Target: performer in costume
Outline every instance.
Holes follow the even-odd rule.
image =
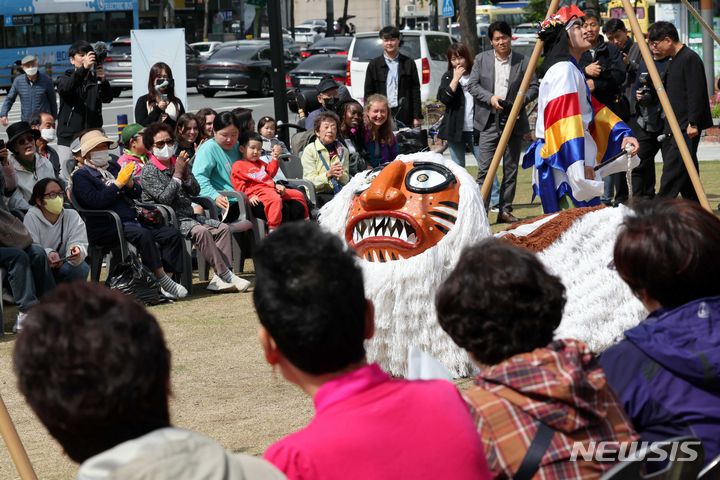
[[[574,206],[598,206],[603,190],[603,182],[599,172],[594,171],[594,166],[618,154],[629,144],[632,156],[637,152],[638,144],[629,126],[602,104],[593,99],[587,87],[583,73],[579,70],[577,63],[582,53],[590,48],[590,43],[582,37],[581,18],[583,14],[575,5],[562,8],[554,15],[542,22],[539,35],[544,42],[544,61],[542,67],[545,73],[539,89],[536,134],[537,139],[529,148],[523,159],[523,169],[534,165],[533,178],[534,196],[540,196],[544,212],[549,213]],[[617,161],[611,173],[627,169],[627,165]]]

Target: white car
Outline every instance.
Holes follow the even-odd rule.
[[[417,70],[420,82],[421,98],[423,102],[436,97],[442,76],[448,69],[447,50],[453,42],[448,33],[427,31],[402,31],[401,53],[415,60]],[[369,61],[383,54],[382,42],[377,32],[357,33],[348,52],[346,84],[353,98],[364,104],[364,86],[366,71]]]
[[[201,57],[205,58],[209,58],[220,46],[222,42],[213,41],[209,42],[196,42],[189,45],[193,47],[199,52]]]
[[[513,43],[520,44],[533,44],[537,41],[537,37],[538,25],[531,23],[522,23],[512,28],[512,39]]]
[[[314,25],[299,25],[294,28],[295,34],[295,40],[297,43],[310,45],[321,39],[325,37],[325,33],[326,31],[324,26]]]

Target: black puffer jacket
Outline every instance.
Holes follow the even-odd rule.
[[[626,69],[621,52],[615,45],[609,44],[600,34],[594,52],[594,56],[589,50],[583,53],[578,64],[581,71],[585,72],[585,67],[596,61],[598,62],[602,69],[598,78],[592,78],[595,85],[595,89],[592,95],[600,102],[610,107],[615,103],[618,95],[622,93],[623,86],[626,79]]]
[[[69,69],[57,79],[57,91],[60,97],[60,109],[58,114],[57,129],[58,143],[65,146],[69,146],[75,134],[88,128],[101,128],[103,124],[102,111],[102,103],[110,103],[113,98],[112,90],[107,80],[100,81],[93,72],[81,67],[76,69]]]

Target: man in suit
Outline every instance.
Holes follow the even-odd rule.
[[[382,27],[379,33],[383,46],[383,54],[369,62],[366,72],[364,87],[364,96],[366,100],[371,94],[382,94],[388,98],[392,116],[405,126],[419,127],[422,123],[422,112],[420,92],[420,81],[414,60],[400,53],[401,38],[399,30],[393,26]]]
[[[488,33],[493,49],[481,53],[476,56],[468,84],[469,91],[475,100],[474,127],[480,132],[479,141],[479,164],[477,181],[481,186],[486,176],[513,102],[518,91],[525,71],[529,68],[529,59],[518,53],[511,50],[511,28],[505,21],[496,21],[489,26]],[[510,223],[518,221],[511,212],[516,186],[516,181],[523,136],[529,132],[529,124],[527,116],[523,107],[503,156],[503,177],[500,189],[499,213],[497,219],[497,223]],[[525,102],[530,101],[538,96],[538,80],[534,75],[525,97]]]

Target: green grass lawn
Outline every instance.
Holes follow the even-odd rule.
[[[171,407],[173,423],[179,427],[195,430],[216,439],[231,451],[260,455],[269,444],[306,424],[312,414],[312,402],[297,389],[274,375],[264,361],[257,339],[258,324],[250,293],[236,294],[210,294],[205,291],[206,284],[196,283],[194,294],[188,300],[149,308],[161,324],[172,355],[172,392]],[[14,336],[7,334],[0,338],[0,391],[40,479],[65,479],[74,477],[76,468],[42,427],[18,393],[11,360]],[[530,171],[520,170],[514,214],[521,219],[542,214],[539,202],[531,204]],[[701,177],[711,204],[715,209],[720,199],[720,161],[701,162]],[[0,479],[17,478],[17,474],[5,449],[0,448]],[[10,306],[5,312],[5,330],[10,331],[16,310]],[[493,225],[494,232],[507,225]],[[253,281],[252,271],[244,276]],[[495,214],[490,214],[491,223],[495,221]],[[470,382],[460,382],[461,388]]]

